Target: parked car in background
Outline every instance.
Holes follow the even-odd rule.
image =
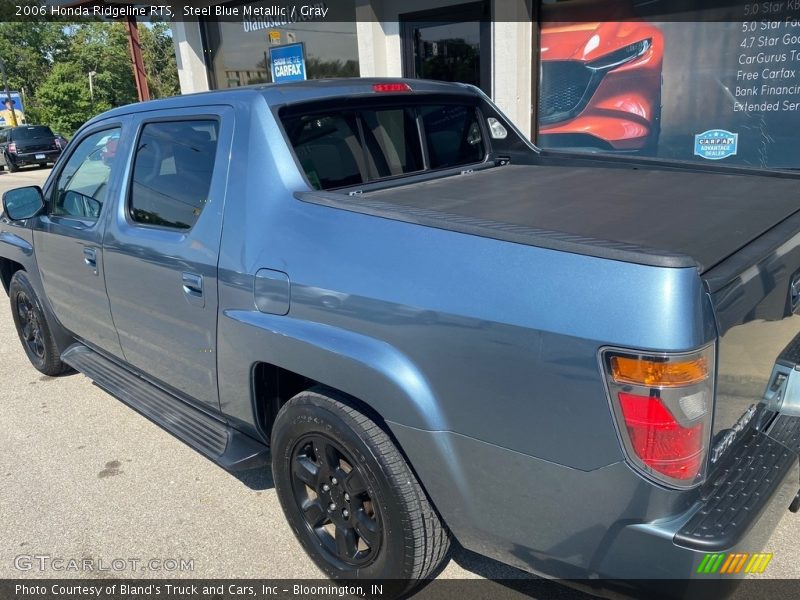
[[[539,102],[540,144],[548,148],[594,148],[607,151],[655,154],[660,133],[663,50],[663,35],[656,26],[637,22],[612,22],[594,23],[581,22],[569,24],[557,23],[542,27],[541,36],[541,81]]]
[[[62,152],[62,148],[57,141],[55,135],[49,127],[44,125],[24,125],[16,127],[8,127],[0,130],[0,170],[6,168],[11,172],[15,172],[22,166],[37,164],[43,167],[56,161]]]

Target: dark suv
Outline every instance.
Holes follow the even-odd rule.
[[[0,169],[7,167],[10,172],[15,172],[21,166],[33,164],[37,164],[44,167],[49,163],[54,163],[60,155],[62,149],[53,132],[48,126],[40,125],[23,125],[23,126],[3,128],[0,132],[0,159],[2,163]]]

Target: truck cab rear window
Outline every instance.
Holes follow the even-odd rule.
[[[476,110],[470,106],[448,104],[399,107],[330,110],[282,117],[282,122],[297,158],[310,184],[316,189],[330,189],[352,186],[413,173],[474,163],[483,160],[486,152]]]

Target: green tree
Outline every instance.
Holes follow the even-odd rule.
[[[104,110],[137,101],[138,97],[131,62],[126,24],[105,21],[73,23],[45,21],[41,19],[10,21],[0,23],[0,57],[4,58],[10,89],[25,91],[25,107],[29,122],[47,123],[62,134],[70,135],[87,119]],[[143,58],[152,98],[172,96],[180,92],[177,74],[177,68],[170,29],[165,23],[151,25],[141,24],[139,28]],[[89,72],[93,72],[93,96],[89,90]],[[23,0],[36,5],[35,0]],[[0,10],[5,4],[0,0]]]
[[[93,70],[96,74],[93,78],[95,103],[98,108],[104,106],[115,107],[137,101],[138,97],[130,57],[126,26],[119,22],[91,22],[73,26],[69,46],[67,60],[78,68],[83,74],[81,79],[88,92],[88,74]]]
[[[33,94],[40,83],[46,79],[54,61],[60,60],[68,44],[61,24],[37,20],[20,22],[0,22],[0,56],[4,61],[10,89],[24,90],[29,97]]]
[[[156,23],[151,26],[140,26],[139,29],[142,52],[151,98],[157,98],[171,97],[180,93],[177,66],[171,31],[168,25],[164,23]]]
[[[52,129],[65,135],[70,136],[86,121],[96,114],[112,107],[106,99],[96,96],[93,103],[88,88],[87,75],[78,64],[71,62],[60,62],[55,64],[47,78],[39,87],[36,94],[40,122],[50,125]]]

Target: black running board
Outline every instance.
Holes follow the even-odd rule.
[[[267,465],[269,461],[269,447],[229,426],[220,420],[192,406],[175,396],[80,343],[75,343],[65,350],[61,357],[62,361],[88,377],[97,385],[227,470],[238,471]]]

